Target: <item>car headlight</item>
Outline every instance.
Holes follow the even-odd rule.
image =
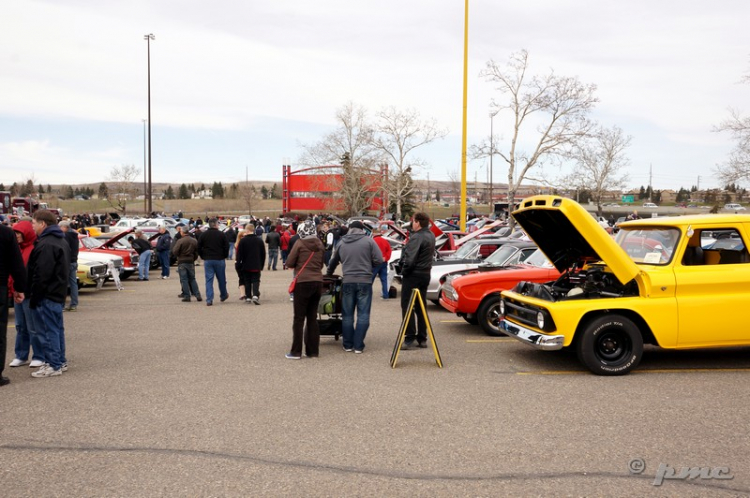
[[[545,319],[544,313],[540,310],[537,314],[537,322],[538,328],[543,329],[544,329]]]
[[[505,314],[505,304],[503,299],[500,299],[499,308],[499,312],[501,316],[504,316]]]

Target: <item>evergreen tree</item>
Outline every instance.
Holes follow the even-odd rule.
[[[75,194],[73,188],[69,186],[66,187],[68,188],[64,191],[66,192],[65,195],[66,198],[71,199],[75,197]]]
[[[0,191],[5,191],[5,187],[4,184],[0,183]]]
[[[10,189],[11,196],[17,196],[19,192],[19,187],[17,183],[15,182],[14,182]]]
[[[436,190],[435,196],[435,200],[438,202],[440,202],[441,198],[440,195],[440,191],[438,190]]]
[[[190,198],[190,194],[188,190],[188,188],[184,183],[180,185],[178,197],[180,199],[188,199]]]
[[[98,195],[100,199],[107,199],[108,197],[108,188],[105,182],[101,182],[98,191]]]
[[[640,189],[638,197],[639,200],[642,200],[648,198],[648,196],[644,187],[645,186],[641,186]]]
[[[169,200],[173,200],[175,197],[174,191],[171,185],[169,185],[165,193],[166,199]]]
[[[262,199],[266,199],[269,198],[269,191],[267,187],[262,185],[261,190]]]

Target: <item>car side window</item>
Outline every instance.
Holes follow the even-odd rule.
[[[750,264],[750,254],[742,237],[737,229],[728,227],[717,229],[697,231],[690,237],[683,260],[683,265],[690,266],[694,265],[739,264]]]

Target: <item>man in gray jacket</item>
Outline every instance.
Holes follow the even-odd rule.
[[[331,276],[341,261],[343,270],[342,301],[342,340],[344,350],[361,354],[365,348],[364,341],[369,326],[370,312],[372,298],[372,276],[373,268],[379,266],[383,261],[381,252],[376,243],[365,233],[363,224],[359,221],[354,221],[349,226],[349,231],[341,240],[329,264],[327,274]],[[357,318],[355,328],[354,321],[355,305]]]

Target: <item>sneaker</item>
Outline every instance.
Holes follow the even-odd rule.
[[[55,370],[47,364],[36,371],[32,373],[32,377],[39,378],[58,376],[62,375],[62,369]]]
[[[178,298],[182,298],[187,297],[183,294],[178,294],[177,296]]]
[[[188,297],[185,297],[181,299],[183,303],[184,302],[189,302],[192,300]]]
[[[345,347],[343,348],[345,352],[350,352],[354,351],[353,348],[347,348]]]
[[[249,298],[247,298],[246,297],[245,302],[248,304],[252,302],[253,301]]]
[[[75,306],[71,306],[67,308],[67,311],[73,312],[77,311],[77,307]]]
[[[9,367],[18,367],[26,364],[27,362],[27,360],[23,360],[16,358],[10,362]]]
[[[206,304],[208,306],[212,306],[212,301],[207,301]]]
[[[295,360],[300,360],[301,358],[301,356],[296,356],[290,353],[285,354],[285,356],[286,359]]]
[[[401,347],[400,349],[403,350],[411,350],[415,349],[413,342],[404,342]]]
[[[256,305],[260,305],[259,298],[258,296],[253,296],[252,298],[252,302]]]
[[[357,354],[361,354],[364,352],[361,350],[354,350],[354,353]]]
[[[202,302],[202,300],[203,300],[201,296],[197,296],[196,299],[198,302]]]
[[[33,360],[29,363],[29,367],[32,368],[36,368],[40,367],[45,364],[44,363],[42,360]]]
[[[294,301],[294,297],[292,296],[290,296],[290,302],[293,302]]]
[[[426,342],[426,341],[424,342],[418,342],[417,345],[418,348],[427,348],[428,346]]]
[[[61,370],[62,372],[66,372],[68,369],[68,363],[66,362],[61,365]]]
[[[229,297],[229,295],[227,295],[225,296],[220,298],[221,303],[222,302],[225,302]]]

